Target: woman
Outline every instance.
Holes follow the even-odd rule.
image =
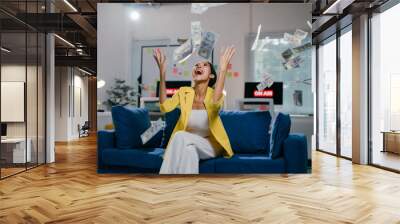
[[[230,61],[235,52],[234,47],[229,47],[221,54],[218,77],[211,63],[204,61],[197,63],[192,70],[193,87],[182,87],[169,99],[167,100],[165,79],[166,73],[165,55],[157,48],[153,53],[160,71],[160,83],[159,87],[160,99],[160,110],[165,113],[174,110],[179,104],[181,111],[181,115],[174,129],[164,154],[164,159],[160,170],[160,174],[199,174],[199,163],[200,159],[207,159],[216,157],[222,155],[230,159],[233,154],[229,140],[219,115],[219,111],[223,102],[223,92],[226,72]]]

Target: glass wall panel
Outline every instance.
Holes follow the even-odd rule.
[[[318,100],[318,149],[332,153],[336,153],[336,134],[337,130],[336,123],[336,98],[337,94],[336,87],[336,41],[335,37],[331,37],[327,42],[320,45],[318,49]]]
[[[25,111],[26,85],[26,76],[27,72],[26,59],[26,32],[4,33],[1,33],[1,92],[1,119],[2,129],[1,152],[1,170],[2,178],[26,170],[26,161],[30,162],[31,155],[31,151],[27,150],[27,146],[26,135],[26,115]]]
[[[1,80],[1,104],[0,108],[1,114],[1,132],[0,157],[0,178],[6,177],[36,166],[45,163],[45,91],[46,87],[45,82],[45,64],[46,57],[45,46],[46,42],[45,35],[31,26],[9,15],[0,12],[0,35],[1,55],[0,59],[1,71],[0,82]],[[9,2],[1,2],[0,7],[6,7],[14,9],[20,16],[24,13],[44,13],[44,1],[11,1]]]
[[[38,34],[35,29],[31,29],[27,27],[27,100],[27,141],[30,145],[31,155],[31,161],[27,164],[28,168],[37,166],[38,162],[38,58]],[[32,1],[27,2],[27,6],[26,13],[38,13],[38,8],[39,6],[37,1]],[[29,20],[35,24],[38,22],[38,17],[34,17]]]
[[[400,102],[399,98],[400,92],[400,67],[398,66],[400,47],[399,38],[398,23],[400,20],[400,4],[397,5],[382,13],[374,15],[371,20],[372,43],[371,56],[372,62],[371,85],[371,109],[370,113],[371,119],[371,123],[372,157],[372,163],[378,165],[397,170],[400,170]]]
[[[352,157],[352,34],[351,29],[340,36],[340,145],[340,149],[341,155],[350,158]]]
[[[27,71],[27,83],[26,81],[27,88],[26,101],[27,105],[26,109],[27,113],[27,136],[28,150],[30,147],[30,160],[27,165],[28,167],[32,167],[37,165],[38,155],[38,143],[37,139],[38,129],[38,110],[38,90],[37,86],[38,82],[38,69],[37,65],[38,61],[38,51],[37,47],[38,37],[36,32],[28,31],[27,36]]]
[[[42,164],[45,163],[45,114],[45,96],[46,90],[45,92],[46,87],[45,80],[46,82],[45,75],[45,69],[46,61],[45,63],[46,58],[45,45],[46,43],[45,34],[39,32],[38,37],[38,77],[37,75],[38,86],[38,114],[38,164]]]

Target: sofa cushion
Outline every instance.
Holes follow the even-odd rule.
[[[235,153],[261,153],[268,154],[269,148],[269,137],[270,139],[269,129],[271,118],[269,111],[220,111],[220,117],[223,123],[225,129],[228,135],[232,148]]]
[[[165,113],[165,119],[166,125],[164,129],[161,145],[162,148],[166,148],[169,140],[175,127],[178,120],[179,120],[180,114],[181,113],[180,108],[173,109],[175,110]]]
[[[112,109],[112,115],[113,121],[115,128],[116,144],[117,148],[124,149],[146,147],[159,147],[161,143],[162,135],[162,130],[158,133],[143,146],[140,136],[143,132],[147,130],[151,125],[149,115],[147,109],[130,107],[124,106],[113,106]]]
[[[200,160],[199,167],[199,173],[215,173],[215,159],[209,159],[205,160]]]
[[[266,155],[258,154],[260,155],[250,154],[236,154],[229,159],[221,157],[214,159],[215,165],[215,172],[218,173],[285,173],[285,163],[283,158],[273,159]]]
[[[271,149],[270,156],[274,159],[282,156],[283,152],[283,144],[285,140],[288,136],[290,131],[291,123],[290,116],[286,114],[280,113],[279,113],[276,118],[274,123],[273,126],[270,146],[271,144]]]
[[[102,150],[102,156],[104,164],[114,166],[125,166],[142,168],[159,170],[163,161],[162,156],[165,150],[161,148],[135,149],[129,149],[121,150],[117,148],[110,148]]]

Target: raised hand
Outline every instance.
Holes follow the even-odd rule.
[[[223,92],[225,81],[225,75],[228,69],[228,66],[236,50],[233,46],[229,46],[231,47],[227,47],[224,51],[221,51],[221,54],[219,64],[219,74],[215,85],[213,98],[213,102],[218,102],[221,98],[223,96]]]
[[[158,48],[153,50],[153,56],[155,59],[160,71],[160,78],[165,78],[166,68],[166,58],[163,52]]]
[[[226,72],[231,59],[236,51],[236,50],[233,46],[229,46],[231,47],[227,47],[224,51],[221,51],[221,54],[219,64],[220,72]]]

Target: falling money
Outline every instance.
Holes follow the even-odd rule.
[[[201,43],[202,39],[202,30],[200,21],[193,21],[195,22],[191,22],[191,37],[194,50],[195,52],[198,49]]]
[[[206,59],[209,59],[212,53],[216,39],[216,34],[212,32],[205,32],[205,34],[203,36],[198,53],[198,55]]]
[[[253,52],[256,48],[258,43],[259,36],[261,31],[261,23],[258,27],[257,34],[252,46],[251,49]]]
[[[160,131],[164,128],[164,123],[160,117],[157,121],[153,122],[152,123],[150,127],[143,133],[141,135],[141,139],[143,144],[145,144],[152,138]]]
[[[295,68],[296,68],[300,67],[300,63],[304,62],[303,61],[303,59],[299,56],[295,56],[297,57],[292,58],[287,61],[283,63],[282,63],[285,69],[288,70]]]
[[[312,46],[313,45],[309,42],[310,43],[307,43],[301,46],[293,48],[292,51],[295,53],[300,53],[306,50],[311,48]]]
[[[263,81],[258,84],[257,87],[257,88],[259,91],[264,89],[268,87],[269,89],[273,84],[274,82],[271,75],[267,73],[263,76]]]
[[[182,63],[185,61],[192,55],[193,51],[193,47],[191,39],[188,39],[187,41],[180,46],[175,49],[173,53],[173,57],[174,61],[178,61],[178,63]]]
[[[311,22],[307,20],[307,25],[308,25],[311,30],[312,28],[312,23]]]
[[[296,29],[295,33],[294,34],[295,37],[301,40],[303,40],[307,37],[308,33],[309,32],[306,32],[300,29]]]
[[[227,4],[228,3],[192,3],[191,8],[191,13],[196,14],[202,14],[208,10],[208,8],[213,7],[215,7]]]
[[[297,46],[301,45],[301,41],[303,41],[298,37],[294,35],[288,33],[284,33],[284,40],[285,40],[293,45]]]
[[[283,59],[285,59],[285,61],[290,60],[288,59],[292,58],[293,54],[294,54],[293,50],[289,48],[290,49],[285,50],[281,55],[282,55]]]

